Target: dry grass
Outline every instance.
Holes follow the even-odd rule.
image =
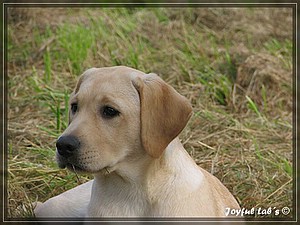
[[[253,207],[275,207],[280,209],[286,206],[293,208],[292,193],[293,173],[292,140],[292,10],[285,8],[154,8],[103,9],[31,8],[13,8],[9,10],[8,25],[8,69],[9,82],[8,99],[8,154],[8,218],[31,217],[32,211],[31,203],[36,200],[43,201],[72,187],[77,184],[76,176],[68,171],[58,169],[55,163],[55,140],[67,125],[68,95],[73,87],[77,77],[83,70],[91,66],[99,67],[123,64],[148,72],[156,72],[190,100],[194,109],[194,115],[180,136],[187,150],[197,163],[219,178],[229,189],[237,199],[242,207],[249,209]],[[278,215],[284,218],[292,218],[292,212],[288,216]],[[90,178],[86,176],[81,176],[82,182]],[[257,217],[275,217],[272,215]]]

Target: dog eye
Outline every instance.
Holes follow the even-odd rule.
[[[120,112],[113,108],[108,106],[104,106],[106,107],[103,107],[102,112],[103,117],[109,119],[119,115],[120,113]]]
[[[78,108],[78,104],[76,103],[72,103],[71,106],[71,110],[72,114],[75,114],[77,112]]]

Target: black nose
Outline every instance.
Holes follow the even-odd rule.
[[[62,136],[58,139],[56,143],[56,147],[58,152],[61,156],[68,157],[74,154],[75,151],[79,149],[80,145],[80,141],[74,136],[69,135],[67,136]]]

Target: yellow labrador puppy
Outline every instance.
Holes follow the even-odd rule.
[[[79,172],[90,173],[94,175],[94,180],[88,182],[50,199],[44,203],[38,204],[35,210],[36,217],[180,217],[215,217],[226,216],[226,210],[233,209],[240,209],[238,203],[225,186],[214,176],[197,166],[183,147],[177,136],[183,130],[192,113],[192,108],[187,100],[155,74],[147,74],[134,69],[122,66],[117,67],[93,68],[86,71],[80,78],[70,98],[70,121],[68,127],[57,141],[57,160],[60,167]]]

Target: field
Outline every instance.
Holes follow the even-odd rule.
[[[143,71],[156,73],[192,102],[194,114],[180,137],[186,149],[198,164],[219,178],[244,208],[281,209],[288,206],[292,211],[287,215],[252,215],[252,217],[280,217],[288,219],[293,216],[292,84],[293,53],[292,30],[292,8],[9,8],[8,13],[7,58],[8,66],[8,218],[32,217],[32,201],[43,201],[88,180],[91,176],[81,175],[78,181],[75,174],[58,168],[55,161],[55,141],[68,124],[68,99],[79,75],[87,68],[120,65],[126,65]]]

